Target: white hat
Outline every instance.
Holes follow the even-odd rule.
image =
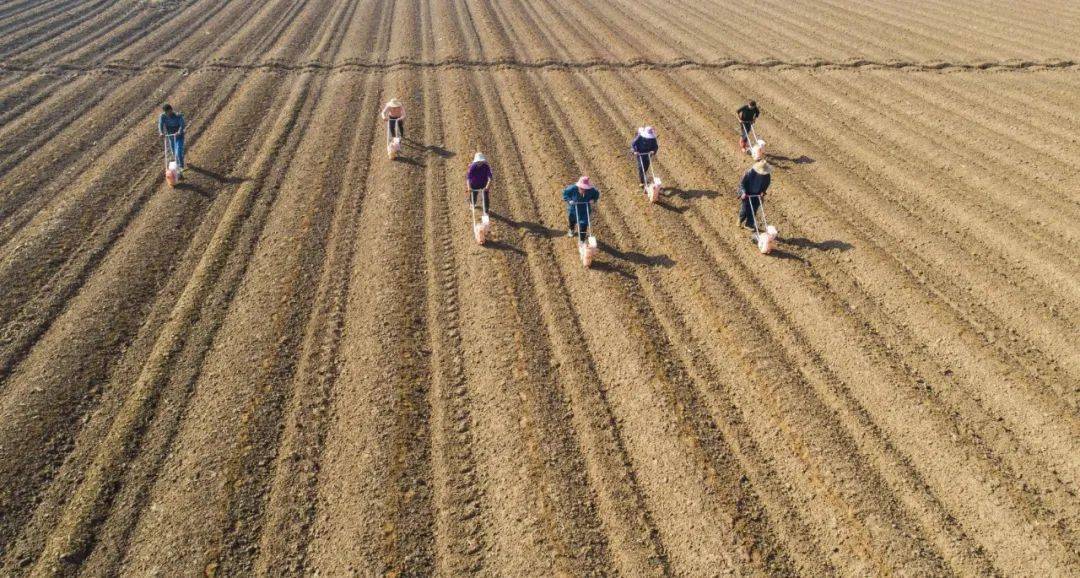
[[[397,108],[402,106],[402,103],[396,98],[392,98],[387,104],[388,106],[393,108]]]
[[[638,129],[638,134],[644,138],[651,139],[656,139],[656,132],[654,128],[650,126],[645,126]]]
[[[583,175],[579,179],[576,184],[579,189],[587,190],[593,188],[590,180],[588,176]]]
[[[772,166],[765,160],[763,159],[753,164],[752,169],[759,174],[764,175],[770,174],[772,171]]]
[[[484,154],[480,152],[476,152],[474,156],[473,162],[486,162],[487,160]]]

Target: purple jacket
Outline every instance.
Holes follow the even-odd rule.
[[[487,187],[492,176],[491,168],[487,162],[474,162],[469,165],[467,172],[467,179],[470,190],[481,190]]]

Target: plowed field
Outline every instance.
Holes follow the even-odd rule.
[[[732,2],[689,0],[8,0],[0,4],[0,575],[680,575],[1080,575],[1080,6],[1066,0],[769,0]],[[761,256],[736,224],[736,183],[749,163],[736,147],[734,109],[756,98],[775,173],[766,211],[781,233],[777,252]],[[595,228],[602,249],[591,270],[582,267],[566,228],[560,190],[584,172],[602,192]],[[493,240],[481,248],[472,240],[463,171],[477,149],[492,159]],[[165,185],[155,116],[165,100],[187,115],[189,169],[177,189]],[[636,127],[648,123],[661,133],[657,168],[670,190],[657,206],[642,198],[626,147]],[[388,161],[380,105],[395,95],[407,105],[404,157]]]

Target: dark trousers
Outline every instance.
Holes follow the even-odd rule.
[[[580,225],[579,240],[583,242],[587,240],[589,224],[588,222],[582,222]],[[578,224],[576,216],[572,214],[568,216],[568,229],[573,231]]]
[[[739,214],[739,220],[740,224],[744,224],[749,227],[755,227],[756,214],[761,205],[761,196],[747,196],[741,203]]]
[[[482,189],[483,195],[483,207],[480,207],[487,212],[490,208],[489,192],[487,188]],[[471,196],[470,201],[472,206],[477,206],[478,193],[482,190],[471,189]]]
[[[747,137],[747,139],[751,138],[751,133],[753,126],[753,121],[748,122],[743,120],[741,123],[743,133],[741,136]]]
[[[639,180],[642,185],[646,184],[646,179],[647,173],[651,165],[651,159],[650,155],[637,155],[635,154],[637,162],[637,167],[639,175]]]
[[[392,118],[388,118],[388,123],[387,127],[389,138],[399,137],[404,138],[405,134],[404,123],[403,119]]]

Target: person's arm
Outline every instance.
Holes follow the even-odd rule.
[[[159,114],[157,125],[160,137],[165,135],[164,122],[164,113],[161,114]]]
[[[176,134],[179,135],[184,135],[186,127],[186,123],[184,118],[182,114],[178,114],[179,118],[179,126],[178,130]]]
[[[746,191],[750,184],[752,176],[752,169],[745,173],[741,181],[739,190],[740,194],[740,199],[745,199],[747,194]]]
[[[563,198],[564,202],[568,203],[572,202],[573,190],[573,185],[564,189],[563,194]]]
[[[759,195],[764,196],[769,187],[771,183],[771,175],[768,174],[763,176],[760,189]]]
[[[387,115],[388,107],[384,106],[380,113],[380,116],[382,120],[387,120],[388,118],[388,113]]]

